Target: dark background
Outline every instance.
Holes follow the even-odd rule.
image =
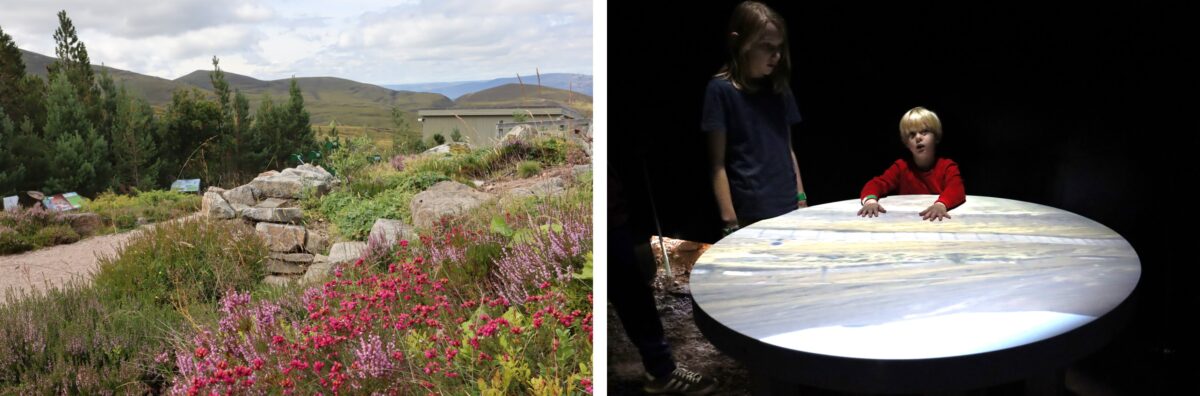
[[[1153,372],[1129,381],[1176,381],[1179,373],[1198,373],[1196,339],[1200,326],[1186,324],[1200,314],[1200,285],[1196,285],[1196,219],[1200,206],[1194,196],[1198,167],[1200,68],[1191,58],[1200,53],[1200,37],[1192,10],[1140,5],[948,5],[929,3],[882,5],[853,2],[806,4],[766,2],[787,20],[793,65],[792,87],[804,120],[794,131],[795,149],[810,205],[857,198],[861,185],[907,153],[898,138],[899,116],[916,105],[938,112],[945,132],[937,153],[958,161],[968,194],[1015,199],[1057,207],[1088,217],[1117,231],[1136,248],[1143,265],[1134,321],[1093,363],[1119,373],[1133,363]],[[726,60],[724,40],[734,1],[681,5],[643,2],[634,7],[609,7],[609,167],[626,191],[633,227],[647,236],[654,232],[650,193],[665,235],[713,243],[721,227],[708,173],[705,140],[698,127],[705,84]]]

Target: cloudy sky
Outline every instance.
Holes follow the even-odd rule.
[[[291,77],[330,76],[377,84],[477,80],[532,74],[536,66],[543,73],[570,73],[593,74],[593,3],[589,0],[420,0],[398,1],[352,0],[333,1],[233,0],[4,0],[0,7],[0,27],[24,49],[54,57],[53,34],[58,25],[56,13],[66,9],[93,62],[171,80],[198,69],[211,69],[211,57],[219,56],[223,70],[267,80]]]

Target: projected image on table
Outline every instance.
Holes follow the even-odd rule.
[[[858,218],[859,201],[849,200],[800,210],[744,228],[715,244],[698,260],[691,276],[691,288],[698,308],[723,325],[744,336],[789,349],[825,355],[875,359],[924,359],[990,352],[1047,339],[1085,325],[1115,308],[1131,293],[1140,276],[1140,263],[1134,250],[1119,234],[1096,222],[1059,209],[1014,200],[969,196],[966,203],[952,211],[953,219],[941,222],[921,221],[917,213],[926,208],[934,196],[892,196],[881,201],[890,211],[878,218]]]

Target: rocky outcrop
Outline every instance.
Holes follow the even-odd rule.
[[[458,215],[479,206],[486,201],[492,198],[491,194],[480,192],[469,186],[453,181],[442,181],[413,197],[410,208],[414,225],[421,227],[430,227],[442,217]]]
[[[385,246],[390,247],[395,245],[401,240],[416,240],[417,236],[412,226],[406,224],[402,221],[389,219],[377,219],[372,228],[367,240],[377,240]]]

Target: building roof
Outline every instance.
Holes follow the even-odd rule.
[[[516,113],[532,113],[536,116],[547,115],[555,116],[562,115],[576,119],[581,118],[579,113],[571,109],[558,106],[529,106],[527,107],[480,108],[425,109],[418,111],[418,117],[428,117],[479,116],[510,116]]]

